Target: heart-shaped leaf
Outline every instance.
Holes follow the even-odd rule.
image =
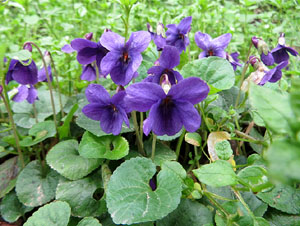
[[[56,192],[56,199],[68,202],[71,207],[72,215],[80,217],[95,216],[99,216],[103,213],[107,211],[104,199],[97,200],[93,198],[94,192],[102,187],[102,183],[100,179],[101,175],[98,171],[90,176],[84,178],[79,180],[73,181],[68,180],[64,178],[61,178],[58,184]]]
[[[211,211],[201,203],[187,199],[182,199],[177,209],[161,220],[157,221],[157,226],[179,226],[186,225],[191,226],[208,225],[212,225],[213,223],[213,215]]]
[[[78,226],[102,226],[102,224],[100,224],[98,220],[92,217],[86,217],[82,219],[77,225]]]
[[[114,160],[120,159],[127,155],[129,150],[129,145],[126,139],[121,136],[116,136],[110,135],[98,137],[87,131],[86,131],[83,136],[81,141],[79,145],[79,154],[84,157],[87,158],[103,158],[107,159]]]
[[[226,161],[222,160],[218,160],[214,162],[213,163],[202,166],[198,169],[192,171],[198,179],[202,182],[206,184],[211,186],[218,187],[237,184],[237,177],[231,165]]]
[[[162,169],[157,176],[157,187],[153,192],[149,184],[149,180],[153,177],[156,172],[156,166],[150,159],[137,157],[126,161],[119,166],[113,173],[108,184],[106,198],[108,210],[115,224],[131,224],[157,220],[165,216],[176,209],[180,201],[182,187],[179,177],[170,170],[166,170]]]
[[[26,128],[30,128],[34,125],[36,124],[36,120],[34,117],[34,111],[32,105],[27,102],[28,101],[25,101],[21,102],[16,102],[14,103],[12,108],[15,114],[13,116],[16,124],[21,127]],[[41,122],[45,120],[45,119],[53,114],[49,92],[48,90],[45,90],[41,88],[38,89],[38,94],[39,100],[35,100],[35,106],[36,108],[38,121]],[[56,113],[57,113],[61,110],[60,107],[58,93],[54,92],[53,91]],[[61,95],[62,99],[62,104],[63,106],[66,102],[66,97],[63,95]]]
[[[39,143],[44,140],[50,137],[54,137],[56,133],[55,125],[53,121],[43,121],[45,122],[40,122],[34,125],[28,132],[31,137],[27,137],[21,141],[20,140],[20,145],[25,147],[32,146]]]
[[[43,204],[48,202],[54,198],[59,175],[48,167],[46,165],[43,170],[43,168],[39,161],[36,160],[31,162],[22,170],[17,179],[16,186],[16,192],[18,197],[21,202],[27,206],[34,207],[39,206]]]
[[[68,224],[71,212],[70,206],[65,202],[60,201],[56,201],[41,207],[35,212],[33,214],[26,222],[24,226],[50,225],[61,226],[67,226]]]
[[[17,156],[7,160],[3,163],[0,166],[0,198],[1,198],[15,187],[16,182],[16,178],[20,169],[17,163],[18,162],[18,158]]]
[[[48,164],[54,169],[62,175],[67,178],[71,180],[75,180],[80,179],[87,175],[100,166],[103,160],[99,159],[88,159],[83,157],[79,155],[78,150],[78,142],[75,140],[67,140],[57,144],[51,149],[47,155],[46,159]]]
[[[15,191],[11,191],[10,193],[5,196],[2,200],[0,205],[0,209],[1,217],[6,221],[11,223],[17,221],[19,217],[23,216],[25,213],[30,211],[34,208],[30,207],[24,206],[18,199],[16,195]]]
[[[198,77],[208,83],[211,88],[210,93],[211,94],[218,92],[218,91],[230,89],[234,84],[235,79],[235,75],[232,67],[230,63],[225,59],[219,57],[211,56],[211,57],[195,60],[188,63],[182,68],[181,73],[184,78],[191,77]]]

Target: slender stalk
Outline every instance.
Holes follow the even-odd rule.
[[[180,151],[184,136],[185,136],[185,129],[184,129],[177,142],[176,151],[176,160],[180,159],[179,158]]]
[[[197,146],[194,146],[194,150],[195,156],[197,158],[198,155]],[[198,160],[196,159],[196,164],[199,169],[200,167],[200,165]]]
[[[23,155],[23,154],[21,150],[19,142],[19,137],[16,128],[12,113],[10,105],[9,100],[7,93],[6,87],[3,81],[3,88],[4,96],[2,92],[0,95],[5,105],[6,109],[8,113],[9,118],[12,130],[13,130],[13,134],[14,136],[17,149],[19,158],[21,163],[21,167],[24,168],[25,166]]]
[[[151,158],[153,162],[154,160],[155,154],[156,144],[156,140],[157,136],[153,133],[152,145],[152,149]]]
[[[50,94],[51,102],[53,113],[53,117],[55,125],[56,130],[56,134],[58,135],[57,122],[56,117],[56,113],[54,100],[53,93],[53,89],[49,74],[46,62],[45,61],[44,57],[39,47],[33,42],[26,42],[32,44],[34,46],[35,46],[39,53],[42,59],[44,68],[45,68],[46,75],[48,83],[49,90]],[[24,46],[26,44],[25,42]]]
[[[209,131],[210,133],[211,131],[211,129],[208,125],[207,118],[206,120],[206,115],[205,115],[203,107],[201,105],[203,102],[199,104],[198,105],[198,111],[200,111],[202,115],[202,117],[206,126]]]
[[[144,114],[143,112],[140,112],[140,135],[142,141],[143,139],[143,128]]]
[[[61,95],[61,91],[59,83],[58,74],[55,66],[55,62],[54,61],[51,53],[49,52],[51,63],[51,64],[53,68],[54,74],[56,80],[57,86],[58,95],[59,99],[59,103],[61,111],[61,115],[63,119],[64,116],[64,113],[62,101]]]
[[[249,59],[251,52],[252,44],[253,46],[252,42],[250,42],[250,46],[247,54],[246,62],[243,68],[242,72],[239,86],[239,90],[235,104],[235,107],[236,109],[239,103],[241,93],[241,89],[245,76],[247,70],[249,65],[248,59]]]
[[[251,210],[247,204],[244,200],[240,193],[235,187],[231,187],[233,191],[236,196],[246,209],[249,214],[252,218],[255,218],[255,216],[253,212]]]
[[[146,155],[143,148],[143,142],[140,136],[138,122],[137,123],[136,111],[132,111],[131,114],[133,119],[134,127],[137,139],[137,143],[139,152],[144,156],[146,156]]]
[[[33,109],[34,115],[36,123],[38,123],[38,119],[36,107],[34,101],[32,105]]]

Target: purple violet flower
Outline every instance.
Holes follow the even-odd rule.
[[[275,63],[279,64],[280,63],[284,61],[288,61],[289,59],[289,54],[287,53],[293,54],[291,55],[296,56],[300,54],[294,49],[285,45],[285,34],[283,33],[281,33],[279,39],[278,38],[278,43],[277,47],[276,47],[272,50],[271,51],[273,57],[275,61]]]
[[[83,65],[83,70],[81,75],[80,78],[81,80],[92,81],[96,80],[97,76],[95,67],[91,64],[89,64],[84,66]]]
[[[266,72],[264,76],[260,82],[259,85],[263,85],[267,82],[275,83],[276,82],[281,79],[282,75],[282,69],[286,67],[288,65],[288,61],[283,61],[275,67],[270,70]]]
[[[18,87],[18,93],[11,99],[16,102],[21,102],[25,100],[25,99],[31,104],[33,104],[38,98],[37,94],[37,90],[35,89],[33,85],[22,85]]]
[[[45,69],[44,67],[42,68],[38,71],[38,82],[47,82],[47,78]],[[49,74],[50,80],[53,81],[53,79],[51,67],[49,64],[47,68]]]
[[[67,44],[65,45],[61,48],[61,52],[62,51],[69,54],[77,50],[73,49],[71,45],[69,44]]]
[[[226,58],[231,64],[235,72],[237,68],[237,66],[241,67],[242,66],[239,62],[238,55],[239,57],[239,53],[237,52],[235,52],[229,55],[226,51]]]
[[[100,121],[100,125],[102,129],[105,133],[112,133],[113,135],[117,135],[121,132],[123,121],[129,128],[129,121],[127,116],[128,110],[125,105],[124,98],[126,94],[125,91],[120,91],[111,97],[104,87],[98,84],[90,84],[85,91],[86,97],[89,102],[89,104],[83,107],[82,112],[89,118],[98,121]]]
[[[166,38],[163,37],[164,29],[164,25],[161,23],[158,24],[157,29],[157,33],[154,33],[150,24],[148,22],[147,24],[148,31],[151,35],[151,38],[157,47],[157,51],[162,51],[164,47],[166,44]]]
[[[210,35],[199,31],[195,33],[195,41],[198,47],[204,51],[199,54],[199,59],[202,58],[212,56],[216,56],[224,58],[226,58],[226,54],[225,50],[227,47],[230,41],[231,41],[232,35],[229,33],[224,34],[216,38],[212,39]]]
[[[166,45],[168,46],[165,46],[158,61],[159,62],[159,66],[154,66],[149,69],[147,73],[151,75],[146,78],[146,81],[155,83],[160,84],[162,74],[163,75],[164,74],[168,75],[168,79],[169,79],[172,85],[177,83],[178,82],[183,79],[182,75],[178,72],[173,70],[173,68],[180,64],[180,54],[176,47],[170,46]]]
[[[37,83],[38,81],[38,72],[37,67],[34,61],[32,60],[30,64],[25,66],[20,62],[18,60],[12,59],[10,63],[8,71],[6,75],[6,84],[13,80],[17,81],[19,84],[24,85],[30,84],[33,85]],[[23,63],[27,63],[29,61],[27,61]]]
[[[151,40],[151,36],[149,32],[145,31],[140,31],[132,33],[129,39],[125,44],[125,38],[113,32],[106,32],[101,36],[100,41],[101,44],[110,51],[102,60],[101,65],[101,70],[103,75],[106,75],[110,73],[111,78],[117,85],[121,85],[125,86],[131,81],[133,77],[137,75],[136,72],[140,65],[143,59],[141,54],[148,46]]]
[[[100,65],[101,61],[103,58],[108,52],[108,50],[101,45],[100,42],[96,43],[86,39],[78,38],[71,41],[71,47],[75,50],[77,51],[77,59],[79,63],[85,65],[90,64],[95,61],[98,68],[100,69]],[[109,33],[111,32],[107,32],[105,33]]]
[[[166,89],[166,86],[162,87],[155,83],[145,82],[136,83],[129,86],[126,90],[126,102],[130,109],[142,112],[150,110],[148,118],[144,122],[144,132],[147,136],[151,130],[157,135],[162,135],[166,134],[171,136],[179,132],[183,125],[188,132],[195,132],[200,126],[201,122],[201,118],[198,112],[193,105],[198,103],[206,98],[210,89],[207,84],[199,78],[194,77],[190,77],[180,81],[179,83]]]
[[[265,65],[270,66],[274,64],[274,59],[270,51],[269,50],[268,45],[260,38],[258,38],[254,36],[253,35],[252,40],[251,38],[253,44],[258,51],[260,55],[261,60]]]
[[[192,17],[190,16],[181,20],[179,24],[178,25],[174,24],[168,24],[166,27],[169,29],[166,32],[166,44],[169,45],[174,46],[178,49],[180,53],[184,50],[185,51],[187,46],[191,43],[190,42],[188,37],[187,35],[189,31],[190,33],[191,27]]]

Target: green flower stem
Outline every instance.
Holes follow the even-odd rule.
[[[199,156],[198,155],[197,146],[194,146],[194,149],[195,157]],[[200,165],[198,160],[196,158],[196,164],[199,169],[200,167]]]
[[[36,123],[38,123],[38,117],[36,107],[34,101],[32,105],[33,109],[34,115]]]
[[[176,160],[178,161],[179,156],[181,147],[185,134],[186,130],[185,132],[185,129],[184,129],[177,142],[176,151]]]
[[[137,143],[139,152],[144,156],[146,156],[146,155],[143,148],[143,142],[140,135],[139,130],[139,128],[136,115],[136,111],[132,111],[131,114],[133,119],[134,127],[137,139]]]
[[[198,104],[198,112],[201,112],[202,116],[203,119],[206,126],[209,131],[210,133],[211,131],[211,129],[208,125],[208,124],[205,113],[203,108],[204,107],[200,105],[204,102]]]
[[[49,90],[50,94],[51,103],[53,112],[53,117],[55,125],[56,131],[57,136],[58,134],[58,130],[57,126],[56,113],[53,94],[53,89],[49,74],[47,67],[47,65],[45,61],[44,57],[39,47],[33,42],[26,42],[32,44],[38,51],[42,59],[44,68],[45,68],[46,75],[48,83]],[[26,44],[25,42],[24,46]]]
[[[209,199],[211,203],[219,209],[227,219],[231,216],[228,215],[230,215],[216,200],[212,197],[210,192],[204,191],[203,190],[203,195],[204,195]]]
[[[233,187],[231,187],[234,193],[239,200],[244,206],[248,212],[250,216],[254,219],[255,217],[254,213],[253,213],[247,204],[244,200],[240,193],[236,188],[232,186]]]
[[[258,140],[240,131],[236,130],[235,129],[235,133],[241,137],[246,139],[232,138],[230,139],[234,139],[248,142],[258,144],[260,144],[266,147],[268,147],[268,146],[267,142]]]
[[[25,166],[23,155],[23,154],[20,147],[19,140],[18,132],[17,132],[15,124],[12,113],[9,101],[9,98],[7,94],[7,91],[5,83],[5,75],[4,78],[2,82],[3,88],[3,93],[0,94],[1,97],[5,105],[6,109],[8,113],[9,119],[15,140],[16,145],[18,153],[19,158],[21,163],[21,167],[24,168]],[[4,96],[3,94],[4,92]]]
[[[235,104],[235,108],[237,108],[240,98],[241,93],[241,89],[245,76],[247,70],[249,65],[249,62],[248,62],[251,52],[252,45],[253,45],[251,41],[250,40],[250,45],[247,56],[245,65],[244,66],[242,72],[239,86],[239,90],[236,100]]]
[[[153,133],[152,145],[152,149],[151,158],[153,162],[154,160],[155,154],[156,144],[156,140],[157,136]]]
[[[59,103],[61,111],[61,115],[63,119],[64,116],[64,113],[62,101],[61,95],[61,91],[58,78],[58,74],[55,66],[55,62],[54,61],[51,53],[49,52],[51,63],[53,68],[54,74],[56,80],[57,86],[58,95],[59,99]]]
[[[140,112],[140,135],[142,141],[143,139],[143,128],[144,114],[143,112]]]

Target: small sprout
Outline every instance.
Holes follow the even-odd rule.
[[[217,142],[215,145],[215,149],[218,157],[223,160],[229,160],[233,153],[233,151],[232,151],[230,143],[226,140],[222,140],[224,141]]]

